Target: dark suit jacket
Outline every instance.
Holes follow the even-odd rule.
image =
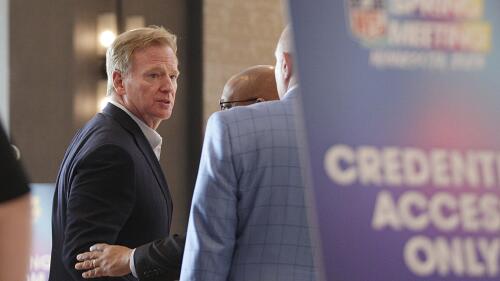
[[[167,281],[178,280],[180,277],[180,272],[185,241],[185,236],[173,235],[164,239],[157,240],[139,247],[136,250],[134,254],[134,261],[137,275],[141,281]]]
[[[77,254],[88,250],[91,245],[101,242],[121,245],[134,248],[151,241],[163,238],[169,235],[172,211],[172,204],[167,184],[158,161],[149,143],[136,123],[124,111],[109,103],[102,113],[99,113],[76,134],[65,155],[57,179],[53,205],[52,230],[52,254],[49,281],[83,280],[80,272],[74,269]],[[102,278],[96,280],[136,280],[131,274],[120,278]]]

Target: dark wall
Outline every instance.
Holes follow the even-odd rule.
[[[54,182],[65,150],[75,132],[96,113],[97,94],[96,89],[100,74],[100,58],[96,51],[96,18],[99,13],[116,11],[116,0],[54,0],[48,1],[26,0],[10,1],[10,123],[12,136],[22,152],[22,160],[33,182]],[[158,131],[165,140],[160,161],[166,175],[174,201],[173,231],[184,233],[188,217],[189,205],[195,180],[201,141],[201,45],[201,1],[165,0],[123,0],[121,4],[122,16],[133,15],[143,15],[147,25],[159,25],[164,26],[178,35],[178,54],[181,72],[173,117],[161,124]],[[187,12],[194,8],[200,15],[193,22]]]
[[[74,132],[72,116],[73,90],[74,85],[72,67],[74,61],[72,36],[73,30],[73,9],[70,1],[64,0],[43,1],[23,0],[10,1],[10,120],[11,134],[22,153],[22,160],[33,182],[53,182],[65,148]]]

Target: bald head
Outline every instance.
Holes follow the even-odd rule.
[[[278,42],[275,53],[276,60],[275,71],[275,78],[277,85],[277,89],[281,99],[293,86],[297,84],[297,77],[295,68],[293,60],[293,45],[292,30],[288,24],[283,31]]]
[[[223,105],[226,109],[235,106],[248,105],[257,102],[275,100],[279,99],[276,86],[273,66],[267,65],[258,65],[246,69],[230,78],[225,85],[223,91],[221,98],[221,106]]]
[[[282,52],[293,53],[293,43],[292,32],[290,26],[291,25],[287,25],[282,32],[278,41],[276,49],[276,52]]]

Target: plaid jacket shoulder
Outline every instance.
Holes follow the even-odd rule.
[[[193,198],[182,270],[181,280],[314,280],[314,270],[307,218],[307,206],[304,199],[304,184],[302,178],[302,166],[299,160],[300,147],[297,141],[295,119],[297,93],[289,93],[283,101],[268,102],[217,113],[210,118],[207,128],[197,181]]]

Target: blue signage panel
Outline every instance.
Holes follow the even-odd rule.
[[[30,259],[30,263],[27,281],[47,281],[50,269],[51,247],[51,223],[52,205],[54,190],[55,189],[54,184],[44,184],[36,183],[31,185],[32,230],[32,247]]]
[[[292,24],[294,30],[310,159],[311,174],[324,277],[334,281],[500,280],[500,0],[290,0]]]

